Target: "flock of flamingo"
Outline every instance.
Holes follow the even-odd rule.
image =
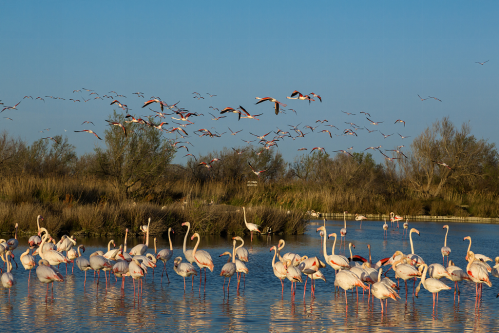
[[[475,308],[480,307],[483,283],[491,287],[489,273],[499,278],[499,256],[495,260],[496,265],[492,267],[486,263],[492,258],[471,251],[471,237],[465,237],[469,244],[465,259],[469,262],[464,270],[456,266],[449,258],[451,250],[447,245],[448,225],[442,227],[446,230],[444,244],[441,250],[442,256],[442,264],[437,263],[427,264],[421,256],[415,253],[412,233],[420,234],[416,228],[408,229],[408,220],[404,225],[403,237],[410,238],[411,253],[407,254],[397,251],[390,257],[382,259],[373,264],[371,257],[371,248],[368,243],[369,256],[367,259],[352,253],[353,244],[349,243],[349,257],[335,253],[337,233],[327,234],[325,220],[323,225],[316,229],[320,232],[324,262],[318,256],[310,257],[292,253],[280,254],[286,244],[284,240],[279,240],[278,245],[270,248],[274,253],[272,264],[273,273],[281,281],[283,297],[285,279],[291,281],[291,297],[295,297],[297,282],[303,283],[302,275],[305,275],[304,293],[305,297],[308,278],[311,278],[311,296],[315,298],[315,280],[326,280],[321,270],[328,265],[335,270],[334,286],[344,290],[346,306],[348,307],[347,290],[358,289],[368,290],[369,296],[380,300],[382,315],[389,299],[399,300],[399,279],[404,280],[406,300],[409,293],[407,281],[413,279],[413,288],[412,295],[417,297],[422,287],[433,294],[433,310],[438,304],[438,295],[440,291],[453,289],[439,280],[445,278],[454,282],[454,301],[457,293],[459,299],[460,292],[458,282],[467,281],[476,283]],[[168,234],[170,248],[157,251],[154,237],[154,254],[146,253],[149,249],[150,217],[148,224],[140,227],[141,231],[145,233],[144,243],[135,246],[127,254],[127,228],[123,244],[117,250],[113,239],[109,241],[107,252],[97,251],[91,254],[88,259],[84,258],[85,246],[79,245],[75,250],[76,242],[75,237],[62,236],[59,242],[55,241],[46,228],[39,226],[43,218],[40,214],[37,218],[38,234],[29,238],[29,248],[19,256],[21,263],[26,270],[30,270],[28,281],[29,288],[31,269],[36,268],[36,274],[40,282],[47,285],[45,300],[47,301],[50,283],[58,282],[64,282],[64,277],[57,267],[62,263],[66,264],[71,263],[85,273],[84,288],[86,284],[86,272],[92,269],[97,276],[97,286],[100,279],[100,271],[104,272],[107,287],[113,273],[116,280],[122,277],[121,288],[125,289],[125,277],[132,277],[134,292],[134,300],[141,297],[143,281],[149,268],[155,269],[158,260],[164,263],[161,278],[161,284],[164,273],[169,281],[166,264],[173,256],[173,249],[170,235],[173,231],[169,227]],[[186,248],[191,225],[188,221],[181,224],[187,228],[183,244],[183,253],[187,263],[179,256],[174,259],[173,270],[184,279],[184,293],[186,289],[186,277],[192,277],[192,290],[194,286],[194,278],[198,273],[193,263],[199,268],[199,289],[202,284],[202,272],[204,268],[204,285],[206,289],[206,269],[214,271],[214,265],[211,255],[206,251],[199,249],[201,237],[197,232],[190,237],[191,241],[197,239],[196,245],[191,251]],[[245,264],[249,259],[249,252],[244,247],[244,240],[238,236],[232,238],[232,251],[223,252],[220,256],[228,255],[228,261],[221,269],[220,276],[224,276],[223,289],[225,298],[225,282],[228,277],[227,292],[229,293],[231,279],[235,273],[237,280],[237,290],[239,291],[242,273],[246,276],[248,269]],[[2,286],[10,290],[16,283],[11,260],[17,264],[13,253],[19,244],[17,237],[18,225],[15,225],[15,238],[0,241],[0,256],[7,267],[1,277]],[[344,226],[340,231],[340,252],[342,245],[346,253],[346,237],[347,233],[346,212],[344,212]],[[243,207],[245,225],[251,233],[260,231],[257,225],[246,221],[245,207]],[[391,213],[392,228],[398,227],[398,222],[404,218]],[[332,253],[328,255],[326,234],[328,239],[333,236]],[[394,270],[396,283],[386,276],[389,270]],[[364,221],[367,217],[356,214],[356,221]],[[41,259],[36,266],[35,259],[37,254]],[[387,226],[386,219],[383,228],[386,233]],[[416,288],[416,279],[421,280]],[[388,267],[383,275],[384,266]]]

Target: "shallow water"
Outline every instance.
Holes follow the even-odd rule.
[[[461,296],[454,301],[453,290],[441,291],[436,311],[432,310],[432,295],[422,288],[418,298],[412,298],[412,283],[410,283],[407,303],[404,287],[400,292],[401,300],[388,302],[388,311],[382,315],[379,300],[370,301],[360,293],[358,302],[355,294],[348,292],[348,308],[346,308],[344,292],[334,293],[334,272],[329,266],[322,270],[328,282],[316,281],[316,299],[311,299],[307,282],[307,295],[303,299],[303,284],[298,284],[295,299],[291,298],[289,281],[285,282],[284,298],[281,298],[281,284],[273,273],[271,265],[273,253],[268,251],[281,237],[256,236],[250,246],[249,237],[245,238],[246,246],[250,251],[249,271],[245,285],[237,294],[235,278],[231,283],[230,295],[224,295],[222,288],[223,278],[218,275],[227,257],[217,257],[223,252],[231,250],[231,240],[219,237],[202,237],[200,247],[211,254],[215,264],[214,272],[207,272],[206,290],[199,288],[199,277],[194,278],[194,291],[187,278],[188,288],[184,294],[182,278],[173,271],[173,259],[166,264],[170,282],[164,277],[160,284],[163,265],[160,261],[153,278],[150,270],[144,283],[142,299],[134,298],[132,282],[128,277],[124,294],[120,289],[120,279],[116,284],[113,276],[106,290],[103,275],[99,286],[94,280],[92,272],[88,271],[86,289],[82,288],[84,275],[77,267],[72,275],[70,266],[66,276],[64,266],[59,267],[66,280],[62,283],[55,283],[53,298],[45,302],[46,285],[39,282],[33,269],[29,289],[27,272],[21,266],[13,271],[17,284],[12,288],[9,302],[8,291],[0,286],[0,327],[13,331],[22,330],[55,331],[103,331],[107,330],[132,331],[226,331],[277,332],[354,330],[362,332],[373,331],[492,331],[498,326],[496,279],[491,276],[493,287],[484,286],[482,303],[479,311],[475,311],[475,285],[469,282],[460,284]],[[392,255],[397,249],[410,254],[410,241],[402,238],[402,223],[399,230],[390,228],[387,241],[383,239],[382,222],[364,222],[360,230],[358,222],[348,221],[347,241],[355,244],[354,254],[368,257],[366,245],[371,243],[373,262]],[[488,224],[449,223],[450,229],[447,244],[452,250],[450,257],[461,268],[465,267],[465,255],[468,244],[463,238],[469,235],[473,238],[472,251],[494,258],[499,225]],[[441,250],[445,234],[442,223],[430,222],[411,222],[409,226],[419,229],[421,236],[413,235],[415,252],[423,257],[427,263],[442,263]],[[312,221],[305,235],[282,237],[287,241],[283,253],[292,252],[310,256],[316,255],[323,259],[319,234],[314,231],[323,221]],[[87,250],[84,255],[87,259],[92,252],[107,249],[107,239],[79,239],[78,244],[84,244]],[[327,221],[327,233],[339,233],[344,221]],[[183,236],[173,238],[174,246],[174,257],[182,255]],[[15,252],[17,261],[27,244],[27,239],[20,239],[20,245]],[[158,249],[167,247],[168,239],[160,239]],[[130,248],[142,240],[136,239],[128,242]],[[331,238],[327,244],[330,254],[332,243]],[[192,249],[194,242],[188,241],[188,248]],[[451,281],[442,279],[449,286],[453,285]],[[393,280],[393,271],[387,274]],[[118,245],[123,239],[116,239]]]

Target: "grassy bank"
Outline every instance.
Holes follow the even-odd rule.
[[[21,177],[14,176],[0,179],[0,232],[12,232],[15,222],[19,223],[21,232],[32,233],[36,231],[36,216],[40,214],[45,218],[44,223],[53,233],[112,234],[122,234],[127,227],[134,233],[139,233],[139,226],[147,223],[148,216],[152,218],[152,233],[158,235],[164,234],[171,227],[178,231],[182,222],[189,221],[197,232],[205,234],[240,234],[246,231],[241,206],[247,207],[247,221],[258,224],[263,229],[270,227],[273,232],[293,234],[302,233],[305,227],[304,212],[311,210],[323,212],[339,212],[346,210],[351,213],[374,214],[388,214],[391,210],[400,215],[421,215],[495,217],[499,216],[499,198],[493,194],[472,192],[463,194],[444,192],[439,198],[426,198],[414,193],[394,189],[384,194],[376,194],[360,188],[333,190],[329,187],[295,181],[261,182],[255,187],[248,187],[246,182],[191,182],[187,180],[169,180],[159,185],[145,197],[122,200],[114,187],[95,177],[49,177],[43,178],[31,176]]]

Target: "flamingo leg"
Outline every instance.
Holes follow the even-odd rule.
[[[283,298],[284,286],[283,281],[284,280],[280,279],[282,287],[282,296]]]
[[[304,292],[303,297],[305,298],[306,291],[306,287],[308,279],[308,277],[306,277],[306,281],[304,287]]]
[[[230,285],[231,277],[229,277],[228,287],[227,289],[227,293],[229,296],[229,289]]]
[[[383,302],[380,298],[380,301],[382,309],[381,313],[383,314],[384,311]]]
[[[84,289],[86,285],[86,276],[87,272],[85,269],[85,274],[84,285]]]

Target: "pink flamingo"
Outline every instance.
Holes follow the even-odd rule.
[[[39,261],[39,264],[36,270],[36,272],[37,276],[40,281],[41,282],[47,284],[46,299],[46,303],[47,301],[49,284],[55,282],[53,281],[62,282],[65,280],[58,270],[50,266],[49,262],[43,259]],[[43,243],[43,238],[42,241]]]
[[[246,219],[245,211],[245,207],[241,207],[243,208],[244,220],[246,227],[249,231],[250,229],[251,239],[251,243],[252,241],[253,231],[261,233],[261,231],[259,230],[257,225],[252,223],[248,223]]]
[[[283,297],[284,287],[283,280],[286,279],[287,273],[287,268],[286,263],[279,262],[275,263],[275,259],[277,255],[278,249],[276,246],[274,246],[270,248],[270,252],[275,249],[275,253],[272,262],[272,266],[274,274],[280,280],[282,287],[282,295]]]
[[[29,270],[29,274],[28,285],[29,286],[30,281],[30,277],[31,271],[36,265],[35,258],[31,255],[29,254],[30,250],[30,248],[26,248],[28,249],[22,254],[21,253],[20,259],[21,263],[25,269],[25,270]]]
[[[227,291],[229,293],[230,282],[231,278],[236,272],[235,254],[235,250],[236,240],[233,240],[233,244],[232,257],[229,252],[226,252],[220,255],[221,256],[226,255],[224,254],[229,254],[229,258],[228,261],[222,268],[220,275],[224,277],[224,281],[223,285],[224,295],[225,297],[225,281],[228,276],[229,279]]]
[[[10,250],[6,252],[7,260],[7,272],[3,273],[0,279],[2,284],[4,288],[8,288],[9,290],[9,301],[10,299],[10,290],[12,287],[16,282],[12,273],[11,274],[12,267],[12,263],[11,265],[9,258],[11,257],[11,253]]]
[[[341,249],[341,241],[345,242],[344,243],[344,249],[346,252],[346,238],[345,238],[347,233],[346,220],[346,215],[347,211],[344,211],[344,226],[340,231],[340,237],[341,235],[340,244],[340,251]]]
[[[197,232],[191,237],[191,241],[195,238],[197,237],[197,242],[193,250],[192,249],[192,254],[200,270],[200,286],[201,284],[201,269],[204,268],[205,276],[205,286],[206,284],[206,268],[207,268],[212,272],[213,272],[214,266],[213,261],[209,253],[205,251],[200,251],[196,252],[200,242],[200,236]]]
[[[162,272],[161,281],[162,283],[163,272],[165,272],[167,276],[168,280],[170,283],[169,278],[166,269],[166,262],[170,260],[173,255],[173,251],[172,244],[170,236],[171,228],[169,228],[168,231],[168,237],[169,241],[170,249],[164,249],[157,253],[156,258],[157,260],[161,260],[164,264],[164,269]],[[156,241],[155,244],[155,254],[156,252]]]
[[[185,292],[186,286],[185,279],[186,277],[193,276],[197,275],[197,272],[195,268],[192,264],[188,263],[182,263],[182,259],[181,257],[177,257],[174,261],[174,270],[176,273],[184,278],[184,294]]]
[[[444,261],[445,257],[447,257],[447,261],[449,260],[448,257],[451,252],[451,249],[446,245],[448,232],[449,230],[449,226],[444,224],[443,229],[447,229],[444,242],[444,247],[441,248],[441,251],[443,259],[443,264],[444,266]]]
[[[421,277],[421,280],[416,289],[416,293],[415,294],[417,298],[420,289],[420,285],[423,284],[424,288],[433,294],[433,309],[435,309],[435,295],[438,303],[438,293],[443,290],[450,290],[451,288],[444,283],[437,279],[431,278],[426,279],[426,274],[428,269],[428,265],[424,264],[423,264],[419,267],[419,271],[423,270]]]

